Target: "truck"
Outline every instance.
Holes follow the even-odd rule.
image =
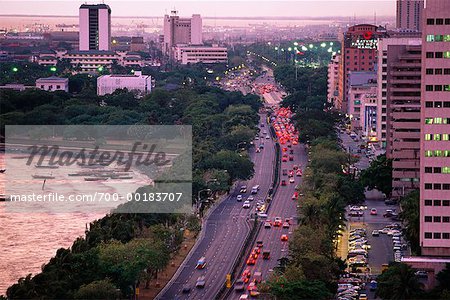
[[[201,257],[198,261],[196,267],[196,269],[204,269],[206,265],[206,259],[205,257]]]
[[[263,260],[269,260],[270,258],[270,251],[268,250],[264,250],[263,253]]]

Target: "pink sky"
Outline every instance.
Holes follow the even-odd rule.
[[[314,17],[325,16],[371,16],[375,13],[379,16],[390,16],[395,15],[395,0],[353,0],[349,1],[337,0],[301,0],[279,1],[254,0],[242,1],[216,1],[212,0],[190,1],[161,1],[143,0],[133,1],[113,0],[103,2],[111,7],[113,15],[120,16],[160,16],[170,11],[175,6],[180,15],[189,15],[193,13],[199,13],[205,16],[234,16],[238,17],[271,16],[310,16]],[[26,1],[8,0],[0,0],[0,14],[29,14],[52,15],[77,15],[79,6],[83,3],[93,4],[102,2],[101,0],[97,1],[56,0],[50,1],[30,0]]]

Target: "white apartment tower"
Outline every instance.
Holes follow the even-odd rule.
[[[80,5],[79,14],[79,50],[82,51],[97,50],[108,51],[110,50],[111,36],[111,10],[109,6],[105,4],[98,4],[94,5],[86,4]]]
[[[177,11],[172,11],[171,15],[164,15],[163,34],[163,41],[162,50],[166,55],[170,55],[170,52],[173,46],[182,44],[187,45],[202,45],[203,42],[202,37],[202,20],[200,15],[196,14],[192,15],[192,18],[181,18],[177,15]]]

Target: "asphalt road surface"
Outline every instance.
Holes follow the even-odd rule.
[[[213,211],[205,222],[205,235],[189,259],[183,263],[181,272],[177,276],[157,299],[165,300],[182,299],[189,299],[202,300],[213,299],[225,282],[226,274],[231,272],[232,266],[244,243],[249,230],[249,224],[250,214],[255,211],[255,204],[257,200],[264,199],[272,182],[273,165],[275,157],[274,143],[272,139],[264,139],[255,141],[255,146],[265,143],[261,153],[255,153],[254,147],[249,150],[255,165],[255,173],[252,179],[237,185],[236,189],[223,201]],[[251,203],[252,207],[248,210],[242,207],[243,202],[237,202],[236,197],[239,193],[240,185],[247,184],[248,189],[243,201],[250,195],[251,187],[257,184],[260,185],[260,190]],[[201,270],[195,269],[197,262],[201,257],[206,257],[206,268]],[[205,288],[195,288],[196,280],[201,276],[205,276]],[[261,122],[266,126],[261,130],[268,130],[265,115],[261,115]],[[192,290],[187,294],[183,294],[182,289],[187,284]]]

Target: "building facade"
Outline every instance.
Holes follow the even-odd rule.
[[[340,54],[336,54],[334,55],[333,55],[331,60],[329,64],[328,65],[328,69],[327,96],[327,102],[334,106],[334,104],[338,95],[339,91],[339,62],[341,58]]]
[[[44,78],[40,78],[36,80],[36,88],[47,91],[63,91],[68,92],[69,90],[69,79],[67,78],[63,78],[52,76],[53,77]]]
[[[421,118],[421,145],[420,168],[420,239],[422,255],[433,256],[450,256],[450,119],[450,0],[428,0],[424,12],[424,20],[422,34],[422,55]]]
[[[377,113],[377,140],[382,148],[386,149],[387,129],[387,88],[388,84],[387,79],[387,71],[389,63],[387,55],[388,55],[388,47],[392,45],[398,46],[405,45],[412,46],[417,45],[421,45],[421,37],[420,33],[402,32],[388,32],[389,37],[384,37],[378,41],[378,59],[377,66],[378,70],[377,73],[378,77],[377,84],[378,82]],[[412,99],[413,101],[417,101],[420,99],[418,95],[417,97]],[[405,100],[409,99],[407,96]],[[401,95],[396,97],[402,97]]]
[[[410,192],[419,188],[420,170],[420,107],[421,81],[421,46],[403,45],[389,45],[387,51],[387,90],[386,153],[387,158],[392,159],[392,166],[393,170],[392,177],[392,197],[397,198],[402,197]]]
[[[109,6],[104,4],[90,5],[84,4],[80,6],[79,13],[79,51],[99,50],[108,51],[111,49],[111,10]]]
[[[377,93],[376,72],[372,71],[349,72],[348,112],[351,123],[353,129],[361,131],[369,138],[373,136],[376,125],[376,102]]]
[[[386,35],[384,28],[368,24],[362,24],[349,27],[348,30],[344,34],[341,42],[342,46],[341,51],[341,57],[339,69],[339,91],[335,103],[335,107],[343,112],[348,113],[347,109],[348,105],[348,76],[349,72],[362,71],[374,71],[377,59],[377,47],[378,39]]]
[[[202,30],[202,20],[200,14],[195,14],[190,18],[181,18],[177,15],[177,11],[172,11],[171,15],[164,15],[163,27],[162,50],[167,56],[171,56],[172,47],[181,44],[196,45],[200,45],[203,43]]]
[[[126,89],[132,92],[136,92],[138,96],[143,96],[151,92],[152,88],[152,77],[149,75],[144,75],[139,71],[135,71],[133,75],[104,75],[97,78],[97,95],[101,96],[112,93],[118,89]]]
[[[396,27],[399,29],[408,29],[417,31],[421,31],[422,23],[422,17],[424,6],[424,0],[397,0],[396,21]]]
[[[218,63],[228,63],[227,47],[209,46],[198,46],[180,45],[175,47],[173,53],[174,57],[174,60],[184,65],[187,64],[203,63],[207,64]]]

